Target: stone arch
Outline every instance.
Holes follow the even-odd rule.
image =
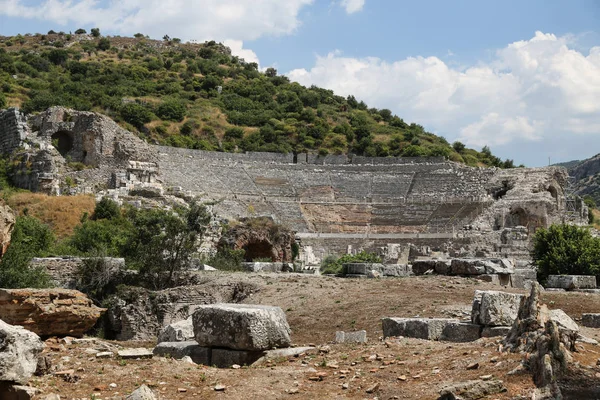
[[[62,130],[55,133],[51,136],[52,143],[63,157],[65,157],[73,150],[73,146],[74,142],[73,133],[69,131]]]
[[[529,223],[529,215],[524,209],[520,207],[516,207],[511,210],[506,216],[504,227],[510,227],[523,226],[528,227]]]
[[[244,244],[242,248],[245,252],[244,256],[246,261],[250,262],[259,259],[263,259],[268,258],[272,261],[276,261],[277,257],[276,250],[270,242],[266,240],[252,240]]]
[[[557,204],[560,204],[559,191],[554,185],[550,185],[547,190],[555,201],[556,201]]]

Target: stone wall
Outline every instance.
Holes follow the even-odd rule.
[[[10,154],[22,146],[30,131],[26,121],[26,117],[18,109],[12,108],[5,110],[0,110],[0,152],[5,155]]]

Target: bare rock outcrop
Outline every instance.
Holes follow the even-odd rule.
[[[6,205],[0,205],[0,256],[2,256],[6,251],[10,243],[12,231],[14,227],[16,219],[14,214],[12,210]]]
[[[94,326],[96,322],[105,310],[94,305],[92,301],[84,294],[76,290],[62,289],[0,289],[0,319],[8,323],[21,326],[41,336],[71,336],[80,337]]]
[[[532,286],[530,294],[521,300],[518,316],[504,342],[507,349],[514,352],[522,352],[525,356],[525,362],[533,377],[534,382],[539,389],[540,393],[549,393],[557,399],[560,395],[560,389],[557,383],[557,378],[566,371],[568,362],[572,360],[571,351],[575,351],[575,342],[577,338],[577,332],[565,328],[559,329],[556,322],[552,320],[550,312],[547,307],[539,302],[540,294],[540,287],[537,283]]]
[[[37,367],[38,357],[43,348],[43,344],[38,335],[19,326],[13,326],[1,320],[0,321],[0,381],[19,383],[23,384],[27,382],[35,372]]]

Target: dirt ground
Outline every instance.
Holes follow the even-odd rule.
[[[219,275],[216,279],[247,279],[259,284],[260,290],[247,299],[246,303],[277,305],[285,311],[292,330],[293,344],[300,346],[308,345],[327,346],[322,352],[276,360],[263,366],[223,369],[191,364],[179,360],[158,358],[143,360],[97,359],[91,349],[99,347],[90,342],[65,344],[62,339],[48,339],[46,351],[57,370],[74,370],[75,379],[63,379],[57,374],[34,378],[29,382],[44,394],[57,393],[64,399],[103,399],[120,398],[145,383],[166,399],[400,399],[437,399],[441,388],[446,385],[490,375],[503,381],[507,391],[487,398],[494,399],[530,398],[534,386],[528,373],[507,374],[520,365],[521,355],[500,352],[500,338],[488,338],[465,344],[401,338],[383,341],[380,318],[385,317],[449,317],[468,319],[475,289],[502,290],[521,293],[526,291],[503,288],[471,279],[437,276],[381,279],[349,279],[291,274],[242,275],[244,274]],[[600,346],[581,343],[575,356],[575,367],[569,374],[569,384],[575,387],[593,387],[592,393],[600,393],[600,366],[595,365],[600,356]],[[578,322],[582,312],[600,312],[600,295],[573,293],[545,292],[541,299],[552,308],[561,308]],[[335,330],[367,330],[368,343],[363,345],[334,344]],[[152,348],[154,343],[110,342],[109,346],[142,347]],[[582,328],[582,334],[599,340],[600,329]],[[469,364],[479,363],[477,369],[466,369]],[[223,391],[215,391],[217,385],[225,386]]]

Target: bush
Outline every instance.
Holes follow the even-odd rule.
[[[100,35],[100,29],[98,28],[92,28],[91,31],[90,31],[93,37],[99,37]]]
[[[186,112],[186,106],[182,102],[175,100],[167,100],[160,104],[156,112],[157,116],[164,120],[176,121],[177,122],[182,121],[185,116]]]
[[[123,105],[120,109],[120,114],[123,119],[134,126],[139,129],[146,123],[150,122],[153,116],[152,112],[144,106],[136,103],[130,103]]]
[[[112,200],[108,198],[104,197],[97,203],[92,217],[93,220],[107,219],[110,220],[116,219],[121,217],[121,212],[119,204]]]
[[[2,93],[0,93],[0,109],[6,108],[7,104],[7,101],[5,95]]]
[[[220,248],[214,256],[204,259],[203,258],[203,262],[217,269],[227,271],[243,271],[242,262],[244,262],[245,252],[243,249],[235,250],[227,248]]]
[[[553,225],[546,229],[542,228],[537,231],[534,237],[534,246],[532,252],[532,258],[538,269],[538,280],[543,284],[549,275],[573,274],[578,275],[600,275],[600,239],[593,237],[587,228],[570,225]]]
[[[111,43],[109,39],[107,38],[101,38],[98,43],[97,46],[98,49],[104,51],[109,50],[111,46]]]
[[[0,280],[2,288],[36,288],[51,287],[50,279],[43,267],[31,268],[30,263],[33,257],[46,255],[46,253],[54,243],[54,236],[49,227],[35,218],[26,216],[19,216],[16,221],[10,244],[7,251],[3,256],[0,262]]]
[[[343,264],[348,263],[352,263],[356,262],[361,263],[381,263],[381,258],[375,254],[363,251],[354,255],[347,254],[339,258],[333,256],[329,256],[324,259],[321,265],[320,269],[321,273],[326,274],[338,274],[343,272]]]

